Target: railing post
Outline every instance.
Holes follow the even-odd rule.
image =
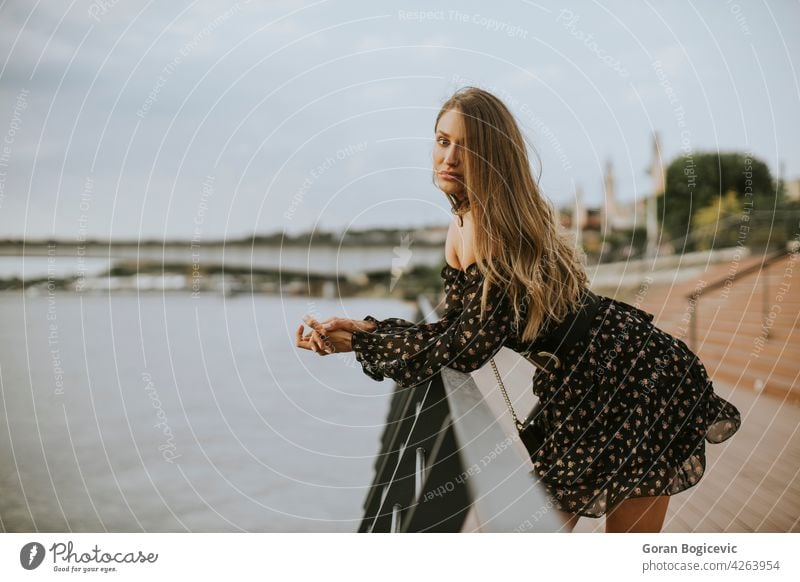
[[[689,341],[692,350],[697,350],[697,329],[698,325],[697,318],[698,320],[697,312],[699,308],[699,302],[700,296],[696,293],[692,295],[690,300],[692,303],[690,311],[690,334]]]
[[[697,312],[702,295],[722,287],[730,280],[730,284],[743,277],[759,271],[762,276],[762,287],[763,291],[762,304],[762,324],[765,324],[768,316],[769,306],[768,296],[769,292],[767,269],[775,262],[795,251],[787,245],[784,249],[779,250],[758,264],[753,265],[736,273],[731,277],[725,276],[685,296],[687,300],[694,303],[690,317],[690,346],[693,350],[697,350]],[[765,339],[769,337],[769,328],[764,325],[766,335]]]
[[[767,266],[761,271],[762,279],[762,331],[764,335],[764,339],[769,339],[771,332],[771,327],[767,323],[769,308],[769,302],[768,297],[769,293],[768,274],[769,265]]]

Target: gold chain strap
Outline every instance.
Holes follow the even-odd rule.
[[[522,430],[524,426],[519,420],[516,415],[509,397],[507,393],[501,376],[495,363],[494,358],[491,358],[490,361],[496,377],[498,385],[501,390],[506,403],[510,411],[514,421],[515,425],[518,430]]]

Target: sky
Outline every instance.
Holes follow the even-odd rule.
[[[723,1],[677,2],[496,2],[214,1],[133,2],[128,0],[6,1],[0,4],[0,238],[220,239],[275,232],[338,231],[376,227],[407,228],[446,224],[450,215],[445,196],[433,186],[430,163],[435,115],[450,93],[467,84],[493,91],[510,107],[539,156],[533,165],[544,193],[557,207],[571,203],[579,186],[588,205],[600,205],[606,161],[612,160],[620,201],[649,195],[653,131],[659,132],[666,163],[682,154],[716,150],[749,152],[789,179],[800,177],[800,84],[798,77],[800,3]]]

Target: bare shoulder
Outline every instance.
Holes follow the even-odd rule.
[[[458,217],[454,216],[449,226],[446,241],[446,260],[454,267],[461,269],[475,262],[476,260],[473,248],[473,224],[471,214],[469,212],[464,215],[463,226],[459,224]]]

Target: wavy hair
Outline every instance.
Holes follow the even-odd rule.
[[[526,141],[512,114],[501,100],[485,90],[474,87],[464,87],[452,95],[441,107],[434,129],[445,112],[455,109],[461,113],[465,127],[464,146],[464,181],[466,197],[448,196],[454,212],[460,216],[469,209],[472,213],[474,229],[473,245],[478,268],[485,277],[481,302],[481,319],[485,314],[489,289],[493,284],[505,288],[513,306],[515,323],[524,341],[533,341],[549,321],[560,322],[577,307],[582,289],[587,286],[588,278],[579,252],[559,230],[556,214],[550,204],[541,194],[530,167]]]

